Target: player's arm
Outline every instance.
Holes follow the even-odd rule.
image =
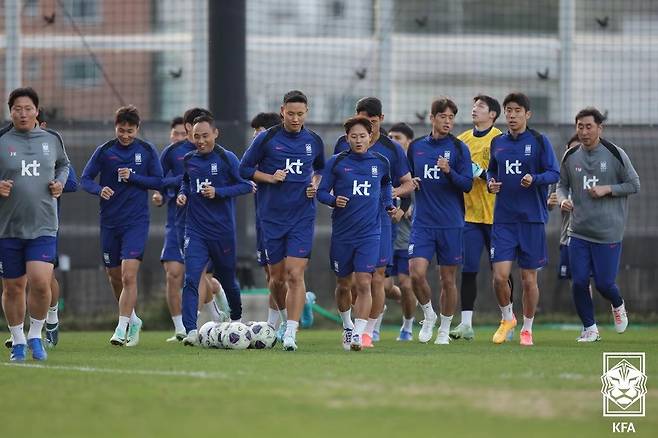
[[[570,157],[565,156],[562,160],[560,170],[559,180],[556,187],[557,205],[560,206],[561,210],[569,211],[573,208],[572,201],[568,198],[571,190],[570,177],[568,169],[567,162]]]
[[[393,163],[389,163],[391,169],[390,170],[391,175],[397,174],[399,183],[399,186],[393,189],[393,197],[407,197],[416,189],[412,177],[409,162],[403,148],[397,144],[395,144],[396,163],[393,169]]]
[[[255,191],[255,185],[250,181],[245,180],[240,176],[239,169],[239,161],[233,153],[227,151],[226,153],[229,161],[228,165],[229,169],[229,174],[232,180],[233,184],[221,187],[215,187],[215,193],[217,197],[222,198],[234,197],[245,194],[251,193]]]
[[[447,172],[448,180],[461,191],[467,193],[472,189],[473,181],[473,177],[471,163],[472,163],[469,149],[460,141],[459,147],[462,149],[461,158],[455,161],[455,167]]]
[[[239,174],[244,179],[250,179],[258,183],[263,183],[276,184],[285,180],[286,174],[285,170],[279,169],[273,174],[268,174],[259,170],[258,169],[258,165],[264,157],[265,153],[262,143],[267,131],[266,131],[256,136],[243,156],[239,166]]]
[[[144,189],[160,190],[162,186],[163,170],[158,157],[157,152],[153,146],[148,146],[150,153],[146,154],[149,156],[148,163],[147,175],[141,175],[131,172],[127,181]]]
[[[486,175],[487,173],[487,190],[491,193],[498,193],[500,190],[503,183],[496,181],[496,177],[498,174],[498,164],[495,155],[490,154],[489,164],[488,165]],[[490,148],[493,149],[493,144],[496,139],[492,140]]]
[[[393,190],[392,183],[390,175],[390,165],[381,180],[381,198],[382,204],[387,211],[395,210],[396,208],[393,202]]]
[[[95,179],[101,170],[100,160],[101,148],[100,146],[92,155],[83,170],[80,180],[80,184],[83,190],[94,195],[100,195],[103,188],[95,180]]]
[[[78,187],[78,182],[76,173],[72,165],[70,163],[69,166],[69,172],[66,183],[64,186],[63,191],[64,193],[68,193],[77,191]]]
[[[161,187],[158,191],[162,192],[163,198],[163,205],[166,201],[164,200],[165,196],[166,189],[171,188],[177,190],[180,186],[182,182],[182,175],[173,175],[173,168],[171,164],[170,157],[171,149],[172,145],[171,145],[164,149],[160,157],[160,164],[162,168],[162,173],[163,175]]]
[[[62,189],[66,183],[68,177],[70,161],[66,153],[64,145],[61,140],[60,135],[56,135],[59,145],[57,149],[57,155],[55,164],[55,168],[54,181],[60,183]]]
[[[622,170],[622,182],[611,186],[611,196],[616,197],[627,196],[633,194],[638,193],[640,189],[640,179],[629,158],[625,151],[618,149],[621,155],[624,166]]]
[[[317,191],[317,199],[322,203],[331,207],[335,207],[336,203],[336,197],[331,193],[334,187],[335,181],[335,177],[333,170],[335,159],[333,156],[329,160],[323,172]]]
[[[544,145],[540,159],[542,172],[531,176],[533,185],[546,185],[556,183],[558,182],[560,175],[559,165],[551,144],[548,138],[542,134]]]

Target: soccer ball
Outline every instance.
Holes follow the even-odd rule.
[[[272,348],[276,342],[276,330],[270,325],[266,322],[256,322],[250,326],[251,338],[251,348],[260,349]]]
[[[211,332],[215,327],[217,323],[210,321],[205,323],[204,323],[198,331],[199,343],[203,348],[210,348],[214,347],[211,340]]]
[[[221,341],[221,332],[222,334],[220,327],[221,324],[216,324],[211,330],[208,337],[209,337],[208,341],[210,345],[210,348],[222,348]]]
[[[244,324],[240,322],[232,322],[225,330],[222,337],[222,344],[224,348],[240,350],[248,348],[251,342],[251,333],[248,327]]]
[[[216,325],[215,329],[211,332],[211,336],[213,337],[213,341],[216,342],[216,348],[226,348],[223,344],[222,340],[224,333],[230,324],[229,322],[223,322]]]

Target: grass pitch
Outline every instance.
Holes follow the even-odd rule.
[[[658,329],[631,329],[622,336],[604,328],[601,343],[582,345],[575,343],[576,332],[536,328],[534,348],[523,348],[515,343],[496,346],[490,343],[492,328],[477,328],[474,342],[458,341],[446,346],[395,342],[396,331],[383,332],[383,339],[374,349],[358,353],[342,351],[339,330],[308,330],[298,334],[300,350],[294,353],[283,352],[278,345],[270,351],[205,350],[164,343],[170,332],[143,332],[141,344],[137,348],[113,347],[108,342],[111,332],[61,332],[60,344],[45,363],[8,364],[8,351],[0,363],[0,436],[95,437],[143,436],[148,437],[244,436],[331,437],[447,436],[476,437],[593,437],[612,436],[612,421],[633,421],[637,436],[655,436],[658,429],[658,391],[653,389],[658,376]],[[602,418],[601,377],[603,351],[646,352],[647,389],[645,418]]]

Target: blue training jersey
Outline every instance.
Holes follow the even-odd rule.
[[[235,224],[234,197],[252,192],[252,183],[239,176],[239,161],[235,154],[216,144],[210,153],[202,154],[197,151],[189,152],[184,158],[184,174],[180,192],[187,196],[187,211],[185,227],[185,236],[192,234],[207,239],[218,240],[229,237],[235,241]],[[211,199],[204,197],[201,192],[202,188],[209,185],[215,188],[215,197]]]
[[[306,188],[311,185],[314,172],[321,171],[325,167],[324,146],[320,136],[304,127],[297,133],[288,132],[282,125],[276,125],[261,133],[256,137],[245,153],[240,164],[240,175],[246,179],[252,179],[256,170],[272,175],[278,170],[287,170],[287,176],[283,182],[275,184],[262,183],[258,184],[258,216],[261,222],[268,222],[278,225],[287,226],[297,223],[300,219],[315,218],[315,201],[306,197]]]
[[[108,186],[115,192],[109,200],[100,199],[100,218],[101,226],[112,227],[149,222],[148,189],[161,190],[162,170],[155,147],[141,139],[136,139],[128,146],[124,146],[115,138],[98,147],[90,158],[83,171],[80,183],[84,190],[95,195],[99,195],[103,187]],[[130,177],[125,181],[118,179],[118,169],[128,167],[131,171]],[[100,173],[99,184],[94,180]]]
[[[420,177],[420,187],[415,196],[415,205],[413,215],[413,226],[432,228],[458,228],[464,226],[464,199],[463,194],[471,190],[473,183],[471,157],[467,146],[451,134],[443,138],[437,140],[430,135],[416,139],[410,145],[408,149],[408,158],[411,165],[413,177]],[[446,174],[440,170],[437,163],[440,156],[449,160],[450,172]]]
[[[346,151],[330,158],[323,173],[317,196],[319,201],[327,205],[335,207],[336,196],[343,196],[350,199],[344,208],[334,208],[332,214],[332,238],[339,241],[349,242],[369,238],[381,236],[381,222],[378,210],[382,204],[387,208],[392,208],[392,187],[390,173],[390,165],[387,159],[381,154],[369,150],[362,154]]]
[[[176,204],[176,197],[180,189],[184,172],[184,166],[183,162],[186,154],[196,150],[196,145],[186,139],[167,146],[162,152],[160,158],[164,177],[162,181],[162,193],[164,201],[167,205],[167,218],[166,227],[176,226],[180,228],[184,227],[186,207],[178,207]]]
[[[502,182],[501,191],[497,194],[494,209],[494,223],[517,223],[521,222],[536,223],[546,223],[548,219],[547,198],[549,185],[557,182],[559,178],[559,166],[552,145],[546,136],[530,129],[525,131],[515,138],[508,132],[494,138],[491,143],[490,161],[487,172],[487,179],[495,178],[497,182]],[[521,187],[521,180],[525,174],[530,174],[533,178],[531,186],[527,188]]]

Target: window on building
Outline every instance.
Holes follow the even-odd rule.
[[[71,57],[62,59],[62,77],[63,85],[67,87],[91,87],[98,86],[101,82],[102,78],[101,71],[91,58],[87,57]]]
[[[97,22],[101,21],[101,9],[100,0],[63,0],[63,5],[66,10],[74,20],[86,22]]]

